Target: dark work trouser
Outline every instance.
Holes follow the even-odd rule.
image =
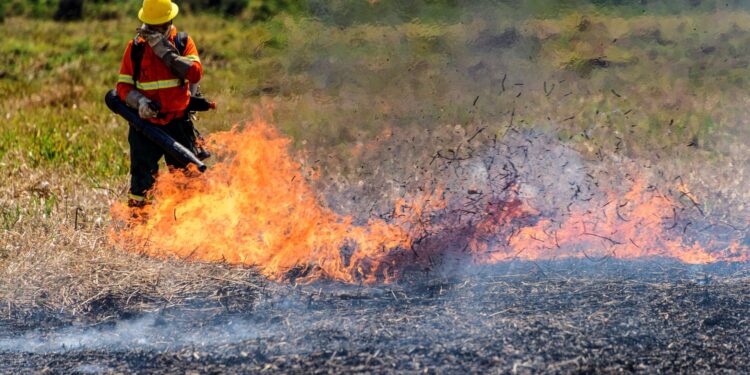
[[[131,125],[129,129],[128,139],[130,147],[130,159],[131,163],[130,170],[131,177],[130,192],[132,195],[144,197],[147,191],[152,188],[159,168],[158,163],[162,156],[165,156],[165,161],[168,166],[181,169],[186,167],[187,165],[167,154],[158,146]],[[197,152],[195,145],[196,138],[192,122],[188,117],[183,119],[176,119],[165,125],[156,125],[193,153]]]

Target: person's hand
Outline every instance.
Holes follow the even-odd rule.
[[[178,53],[176,49],[169,41],[169,36],[171,33],[173,27],[171,24],[164,34],[149,28],[144,25],[137,30],[142,38],[143,37],[150,46],[156,55],[162,60],[166,54],[170,52]]]
[[[151,105],[151,100],[150,100],[144,96],[138,100],[138,112],[140,117],[144,119],[153,118],[157,116],[157,112],[151,108],[150,103]]]
[[[136,31],[139,35],[141,37],[147,41],[150,37],[155,38],[159,36],[163,36],[164,35],[156,30],[149,28],[147,24],[142,24],[138,29],[137,27]]]

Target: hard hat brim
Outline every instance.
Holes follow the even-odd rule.
[[[175,18],[179,12],[179,8],[176,3],[171,3],[172,7],[170,13],[160,18],[154,19],[149,19],[143,16],[144,10],[142,7],[138,13],[138,18],[146,24],[152,25],[156,25],[163,24]]]

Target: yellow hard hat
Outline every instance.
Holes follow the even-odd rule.
[[[138,17],[144,23],[152,25],[157,25],[165,23],[173,19],[177,16],[179,9],[177,5],[169,0],[144,0],[142,8],[139,10]]]

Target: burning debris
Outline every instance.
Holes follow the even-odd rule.
[[[489,264],[514,260],[587,259],[662,257],[693,264],[750,260],[750,251],[735,238],[719,240],[703,238],[688,227],[694,222],[707,222],[696,200],[684,184],[664,189],[649,183],[649,177],[629,160],[609,158],[596,163],[584,161],[577,153],[544,133],[514,130],[502,136],[481,134],[481,129],[457,147],[435,152],[428,164],[396,198],[385,196],[393,208],[369,217],[349,216],[326,207],[311,186],[319,172],[304,168],[289,151],[290,142],[263,119],[210,136],[209,141],[217,151],[219,162],[202,177],[181,173],[161,174],[153,192],[156,202],[132,220],[130,210],[119,206],[112,207],[117,225],[110,236],[121,248],[154,256],[255,266],[269,278],[301,277],[309,281],[320,277],[350,282],[386,282],[414,271],[444,271],[467,263]]]

